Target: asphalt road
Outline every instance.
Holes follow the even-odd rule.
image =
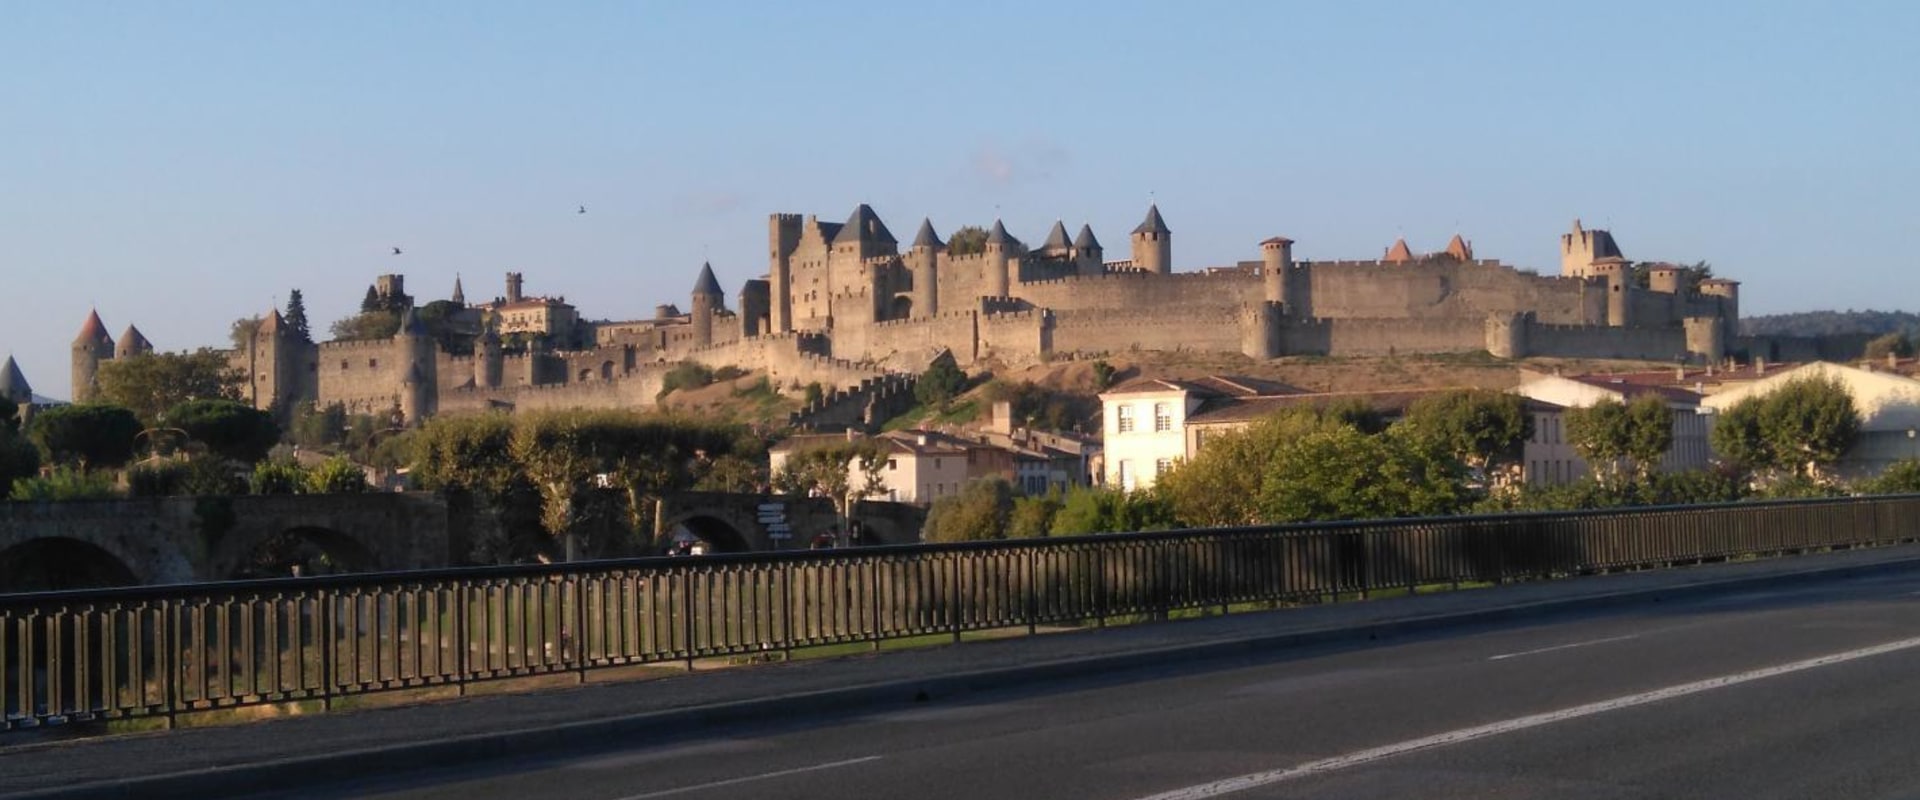
[[[270,797],[640,800],[644,798],[1162,798],[1617,798],[1920,797],[1920,573],[1903,572],[1694,599],[1626,612],[1594,612],[1447,631],[1365,645],[1334,646],[1104,675],[808,723],[709,729],[688,737],[608,742],[602,751],[552,758],[304,787]]]

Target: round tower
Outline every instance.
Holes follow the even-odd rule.
[[[1146,218],[1133,231],[1131,237],[1134,267],[1155,274],[1168,274],[1171,270],[1171,233],[1157,209],[1157,205],[1150,205]]]
[[[1701,359],[1706,364],[1718,364],[1726,357],[1726,341],[1723,334],[1724,328],[1720,319],[1716,317],[1689,317],[1683,320],[1687,349],[1690,356]]]
[[[716,311],[723,307],[724,295],[709,264],[704,264],[691,294],[691,321],[695,346],[706,346],[713,343],[713,318]]]
[[[437,343],[413,308],[409,306],[404,313],[394,340],[397,367],[401,372],[400,390],[401,410],[408,425],[416,425],[434,410],[433,396],[437,386]]]
[[[1624,258],[1617,256],[1598,258],[1590,266],[1591,276],[1605,280],[1607,288],[1608,325],[1614,327],[1625,327],[1631,325],[1631,298],[1628,289],[1628,265]]]
[[[113,358],[114,345],[96,311],[92,311],[71,346],[72,399],[74,403],[86,403],[95,401],[97,393],[97,378],[100,362]]]
[[[1723,344],[1730,344],[1738,334],[1739,306],[1739,282],[1722,278],[1710,278],[1700,282],[1699,291],[1703,297],[1715,298],[1719,301]]]
[[[113,357],[117,359],[122,359],[137,355],[151,354],[154,348],[150,341],[134,326],[130,324],[126,329],[116,344]]]
[[[1485,333],[1486,345],[1489,354],[1497,358],[1508,359],[1523,358],[1528,355],[1528,326],[1531,320],[1530,315],[1522,313],[1490,314],[1485,323]]]
[[[906,260],[911,273],[913,316],[923,318],[938,315],[938,263],[939,253],[945,247],[928,219],[924,220],[908,252]]]
[[[1257,360],[1271,360],[1282,355],[1281,336],[1281,304],[1264,302],[1243,304],[1240,315],[1242,354]]]
[[[1262,270],[1264,286],[1264,298],[1267,302],[1283,305],[1283,311],[1291,311],[1288,287],[1289,274],[1292,261],[1291,247],[1294,241],[1282,236],[1276,236],[1261,243],[1262,253]]]
[[[984,244],[984,283],[983,295],[991,297],[1006,297],[1010,295],[1009,259],[1013,257],[1016,241],[1008,233],[1000,220],[996,220]]]
[[[504,358],[501,340],[494,325],[488,323],[479,339],[474,366],[475,370],[474,381],[476,387],[490,389],[499,387],[502,383],[504,368]]]
[[[1073,242],[1073,250],[1077,274],[1084,276],[1104,274],[1105,269],[1103,248],[1095,236],[1089,224],[1084,224]]]

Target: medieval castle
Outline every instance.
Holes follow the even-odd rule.
[[[1458,235],[1439,253],[1418,254],[1398,240],[1377,260],[1296,262],[1291,240],[1277,236],[1260,243],[1259,259],[1194,271],[1174,270],[1173,232],[1155,207],[1130,234],[1130,259],[1110,260],[1089,226],[1071,237],[1058,221],[1037,247],[1029,247],[996,222],[984,238],[952,249],[925,220],[905,250],[875,212],[861,204],[843,224],[783,213],[770,217],[768,274],[744,283],[731,310],[710,266],[698,272],[687,311],[661,304],[650,319],[589,322],[562,298],[525,296],[521,274],[509,273],[504,296],[470,305],[456,280],[453,324],[472,334],[471,354],[451,352],[420,323],[398,275],[381,276],[368,296],[406,299],[403,325],[391,339],[313,343],[291,331],[276,310],[263,319],[249,344],[228,352],[229,363],[244,374],[243,391],[259,407],[287,414],[297,402],[340,403],[356,413],[398,413],[410,422],[434,414],[497,408],[651,407],[672,364],[685,361],[763,371],[784,391],[816,382],[835,391],[824,403],[843,402],[853,393],[897,391],[943,351],[964,365],[989,359],[1008,364],[1135,350],[1222,351],[1264,360],[1290,355],[1371,355],[1485,351],[1503,359],[1530,355],[1718,362],[1737,347],[1738,282],[1715,278],[1691,285],[1680,267],[1655,263],[1640,281],[1608,231],[1574,227],[1560,238],[1560,274],[1547,276],[1478,258]],[[153,349],[133,326],[115,342],[94,314],[71,348],[74,399],[89,399],[100,362]]]

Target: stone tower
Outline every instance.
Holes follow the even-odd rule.
[[[254,408],[279,415],[292,391],[288,375],[287,365],[294,360],[287,344],[287,327],[278,309],[272,309],[256,326],[246,354],[248,367],[247,383],[248,399]]]
[[[1266,302],[1281,305],[1284,313],[1293,313],[1289,289],[1289,283],[1292,264],[1292,240],[1282,236],[1276,236],[1262,242],[1262,267],[1264,298]]]
[[[1566,277],[1588,277],[1594,274],[1591,266],[1598,260],[1609,257],[1620,258],[1624,257],[1609,231],[1596,229],[1589,231],[1582,227],[1580,220],[1575,219],[1570,232],[1561,236],[1562,275]]]
[[[1625,259],[1618,256],[1608,256],[1594,260],[1588,267],[1590,277],[1605,278],[1607,302],[1607,325],[1614,327],[1624,327],[1632,325],[1632,303],[1628,265]]]
[[[724,308],[724,294],[709,264],[703,264],[691,294],[691,323],[695,346],[707,346],[713,343],[713,320],[715,312]]]
[[[1702,297],[1719,299],[1720,311],[1718,317],[1721,322],[1721,333],[1723,344],[1730,347],[1738,334],[1739,306],[1739,281],[1722,278],[1709,278],[1700,282],[1699,292]]]
[[[770,334],[792,331],[791,274],[791,260],[802,236],[803,218],[796,214],[772,214],[769,220],[769,248]]]
[[[122,359],[137,355],[151,354],[154,349],[152,344],[134,325],[130,324],[123,333],[116,345],[114,353],[114,359]]]
[[[997,218],[984,243],[983,284],[983,295],[991,297],[1005,297],[1010,295],[1009,259],[1017,252],[1017,240],[1008,234],[1002,222]]]
[[[507,272],[506,277],[506,293],[505,302],[510,303],[517,303],[523,299],[523,274],[518,272]]]
[[[437,344],[413,307],[407,307],[394,340],[397,362],[403,371],[399,395],[400,406],[406,425],[415,427],[434,412],[433,399],[437,383]]]
[[[1171,233],[1157,209],[1157,204],[1152,204],[1142,223],[1134,229],[1131,236],[1134,267],[1155,274],[1166,274],[1171,272]]]
[[[32,389],[13,357],[9,355],[0,367],[0,398],[7,398],[23,408],[32,403]]]
[[[113,358],[114,344],[96,311],[91,311],[71,347],[72,400],[75,404],[93,402],[97,395],[97,378],[100,362]]]
[[[938,267],[939,253],[946,247],[934,230],[929,219],[924,219],[912,243],[906,258],[912,281],[911,299],[913,308],[912,315],[918,318],[932,317],[938,314]]]
[[[738,304],[742,338],[749,338],[767,333],[770,320],[769,309],[771,302],[769,281],[760,279],[753,279],[745,282],[738,296]]]
[[[490,389],[501,387],[504,370],[504,357],[501,340],[496,326],[489,320],[479,338],[475,361],[475,369],[474,382],[476,387]]]
[[[1082,276],[1099,275],[1104,273],[1105,269],[1103,249],[1088,224],[1083,224],[1073,243],[1073,256],[1076,266],[1076,273]]]

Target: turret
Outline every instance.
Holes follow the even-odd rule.
[[[475,370],[474,381],[476,387],[488,389],[497,388],[502,384],[504,368],[504,357],[501,340],[495,325],[489,320],[478,340],[477,357],[474,361]]]
[[[1398,238],[1385,252],[1383,259],[1386,263],[1404,264],[1414,260],[1413,254],[1409,246],[1403,238]]]
[[[153,345],[135,326],[130,324],[123,333],[116,345],[113,358],[122,359],[137,355],[151,354],[154,349]]]
[[[771,304],[769,281],[762,279],[752,279],[744,283],[738,297],[741,338],[750,338],[766,334],[770,320],[769,308]]]
[[[938,277],[938,267],[939,253],[947,247],[936,233],[929,219],[924,219],[905,259],[911,274],[912,285],[911,298],[913,316],[923,318],[939,314]]]
[[[13,357],[9,355],[0,367],[0,397],[10,400],[23,408],[32,403],[32,389]]]
[[[799,214],[773,214],[769,221],[769,252],[770,333],[780,333],[792,330],[791,258],[801,238],[803,221]]]
[[[1066,258],[1071,256],[1073,247],[1062,221],[1057,219],[1045,238],[1039,251],[1039,255],[1050,258]]]
[[[692,307],[691,320],[695,346],[705,346],[713,343],[713,319],[715,312],[724,307],[724,295],[709,263],[703,265],[691,294]]]
[[[114,345],[96,311],[91,311],[71,347],[72,397],[74,403],[93,402],[97,394],[97,378],[100,361],[113,358]]]
[[[437,385],[437,345],[430,332],[413,307],[409,306],[404,312],[395,339],[403,376],[400,393],[401,409],[408,426],[417,425],[434,411],[433,398]]]
[[[1460,235],[1456,233],[1450,240],[1444,252],[1448,256],[1459,261],[1464,262],[1473,261],[1473,252],[1471,244]]]
[[[1267,303],[1280,304],[1286,312],[1292,312],[1288,286],[1292,262],[1292,240],[1282,236],[1277,236],[1261,242],[1264,298]]]
[[[523,299],[523,274],[518,272],[507,272],[506,277],[506,295],[505,299],[507,303],[517,303]]]
[[[1104,274],[1105,269],[1103,248],[1094,235],[1090,226],[1084,223],[1073,243],[1073,254],[1077,273],[1083,276]]]
[[[1009,260],[1017,254],[1018,241],[1008,234],[1002,222],[997,218],[984,244],[984,295],[992,297],[1005,297],[1010,295],[1010,277]]]
[[[1632,324],[1631,313],[1632,308],[1629,287],[1628,265],[1624,258],[1616,256],[1599,258],[1589,265],[1589,273],[1592,277],[1605,279],[1606,284],[1608,325],[1614,327],[1624,327]]]
[[[1682,320],[1688,354],[1710,365],[1719,363],[1726,356],[1726,341],[1722,319],[1715,317],[1689,317]]]
[[[450,300],[456,305],[462,307],[466,307],[466,301],[460,276],[457,273],[455,282]]]
[[[1171,272],[1171,233],[1157,209],[1157,205],[1151,205],[1143,222],[1133,230],[1131,237],[1134,267],[1154,274],[1166,274]]]
[[[1739,282],[1722,278],[1710,278],[1700,281],[1699,292],[1702,297],[1718,299],[1719,304],[1723,341],[1731,344],[1738,332],[1739,308]]]
[[[1650,291],[1658,293],[1671,294],[1677,294],[1680,290],[1681,274],[1682,270],[1675,265],[1662,263],[1651,266],[1648,271]]]

